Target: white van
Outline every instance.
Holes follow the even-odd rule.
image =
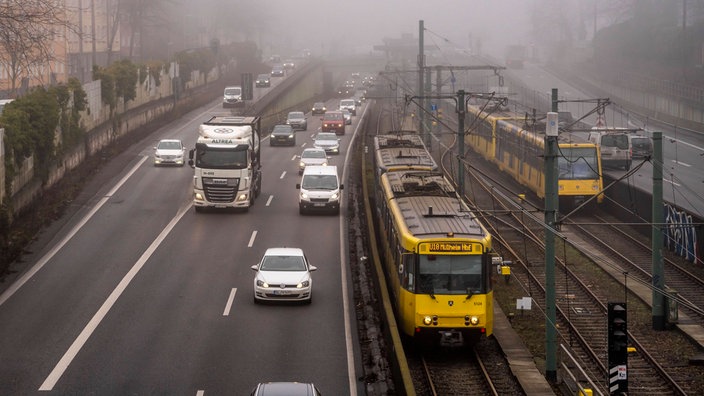
[[[610,128],[608,129],[598,128],[598,130],[594,130],[589,133],[589,141],[600,146],[602,167],[618,168],[622,168],[628,171],[630,169],[632,160],[630,140],[628,131],[617,128]]]
[[[244,102],[242,98],[242,86],[229,86],[224,89],[223,104],[223,108],[240,107],[244,106]]]
[[[308,212],[319,211],[331,212],[336,215],[340,212],[341,191],[344,187],[339,181],[337,170],[337,166],[305,166],[300,184],[296,184],[296,189],[300,190],[299,195],[299,213],[304,214]]]

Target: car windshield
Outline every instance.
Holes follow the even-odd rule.
[[[272,134],[288,134],[292,133],[292,129],[288,126],[275,126],[273,131]]]
[[[228,95],[240,95],[241,93],[241,89],[239,88],[228,88],[225,90],[225,94]]]
[[[336,175],[306,175],[302,181],[301,188],[305,189],[326,190],[334,190],[338,188],[337,179]]]
[[[290,112],[288,116],[289,119],[300,119],[304,118],[304,114],[301,112]]]
[[[308,150],[303,152],[301,157],[304,158],[326,158],[326,154],[324,151],[320,150]]]
[[[329,121],[339,120],[342,119],[342,113],[336,113],[332,112],[330,113],[326,113],[324,116],[324,120]]]
[[[302,256],[280,256],[265,256],[262,261],[260,268],[261,271],[306,271],[305,263]]]
[[[353,106],[354,104],[354,100],[343,100],[342,102],[341,100],[341,105],[344,106]]]
[[[316,104],[315,102],[314,107],[319,108],[325,107],[324,106],[324,104],[320,102],[317,103]]]
[[[602,136],[601,143],[602,146],[611,147],[616,147],[620,149],[628,149],[629,145],[628,140],[628,135],[624,134],[606,134]]]
[[[172,141],[162,141],[158,144],[157,148],[161,150],[180,150],[182,146],[181,146],[180,142]]]
[[[331,140],[337,140],[337,138],[335,134],[333,134],[321,133],[317,135],[316,140],[328,141]]]

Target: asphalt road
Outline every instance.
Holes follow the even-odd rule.
[[[320,124],[318,117],[309,117],[309,130],[297,132],[297,147],[269,147],[267,139],[262,143],[263,183],[261,195],[248,213],[196,213],[191,204],[193,170],[189,167],[154,167],[151,156],[154,144],[161,138],[181,138],[187,147],[194,147],[198,124],[214,112],[222,111],[219,99],[206,108],[198,109],[156,132],[109,163],[88,186],[69,214],[43,233],[31,247],[12,286],[7,284],[0,300],[0,394],[166,394],[170,395],[247,394],[259,381],[313,381],[324,394],[357,394],[354,351],[357,341],[349,301],[344,216],[299,216],[297,204],[297,154],[312,143],[311,137]],[[276,246],[302,247],[315,267],[312,305],[255,305],[252,300],[253,266],[268,247]],[[347,147],[359,115],[343,137],[343,152],[331,160],[342,171]],[[337,107],[332,99],[327,106]]]

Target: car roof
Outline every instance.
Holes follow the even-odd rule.
[[[289,115],[304,115],[304,112],[300,111],[292,111],[287,114]]]
[[[318,175],[333,175],[337,176],[337,166],[333,165],[329,166],[321,166],[316,165],[310,166],[305,167],[304,171],[304,175],[311,175],[309,174]]]
[[[333,132],[318,132],[316,136],[316,138],[321,137],[336,137],[337,139],[337,135]]]
[[[308,383],[290,382],[268,382],[258,384],[256,396],[307,396],[315,394],[312,392],[313,384]]]
[[[299,248],[285,247],[276,247],[272,248],[268,248],[263,255],[268,256],[304,256],[303,250]]]
[[[177,139],[162,139],[158,142],[176,142],[181,143],[181,140]]]

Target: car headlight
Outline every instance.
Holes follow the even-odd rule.
[[[300,195],[301,199],[306,200],[308,200],[308,194],[306,193],[301,193]]]
[[[335,193],[334,193],[330,196],[330,200],[338,200],[339,196],[339,193],[337,192]]]
[[[295,135],[294,134],[290,134],[288,137],[289,139],[293,139]]]
[[[301,289],[299,288],[309,287],[310,283],[310,281],[308,280],[305,281],[301,282],[297,284],[297,288]]]
[[[256,284],[258,287],[262,287],[267,288],[269,287],[268,283],[267,283],[263,281],[258,279],[256,282]]]
[[[305,162],[301,161],[300,163],[299,161],[299,167],[304,168],[306,166]]]

